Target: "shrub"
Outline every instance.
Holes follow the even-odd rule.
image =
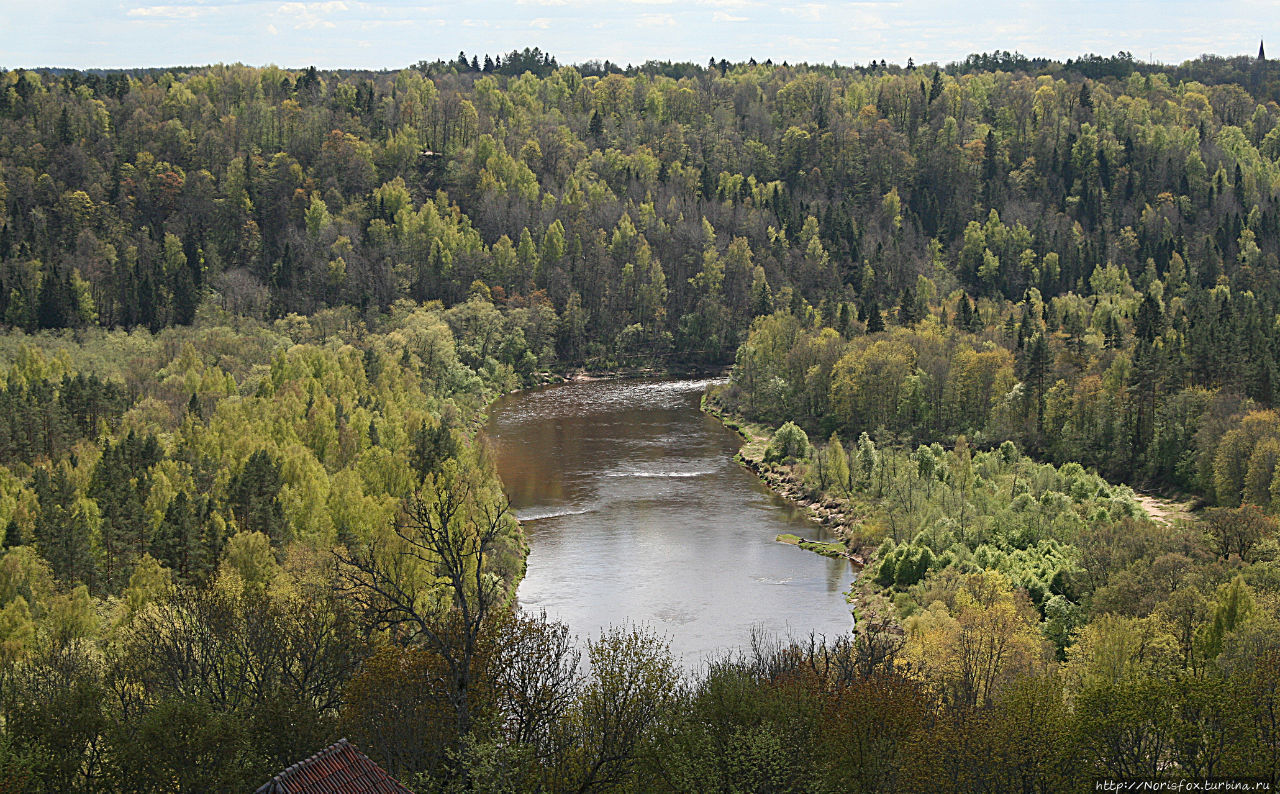
[[[787,422],[775,432],[765,452],[765,462],[772,462],[792,460],[806,457],[810,449],[808,437],[804,430],[792,422]]]

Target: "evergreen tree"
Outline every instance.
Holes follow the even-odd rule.
[[[848,303],[842,301],[838,310],[837,321],[837,329],[843,337],[848,338],[851,333],[853,320],[852,311]]]
[[[171,501],[151,540],[148,553],[176,574],[179,581],[187,581],[191,566],[192,541],[197,537],[195,530],[195,518],[189,497],[185,491],[179,491]]]
[[[51,471],[43,466],[34,469],[32,485],[37,497],[38,509],[34,522],[35,544],[42,557],[48,562],[58,578],[69,584],[82,583],[94,585],[96,569],[91,548],[91,529],[83,509],[78,503],[77,494],[64,465],[57,465]]]
[[[250,455],[243,467],[232,479],[228,487],[228,504],[240,532],[259,532],[271,539],[273,545],[279,546],[289,539],[289,528],[278,495],[284,483],[279,463],[268,451],[260,449]]]
[[[107,592],[115,593],[126,584],[134,564],[148,550],[151,540],[151,521],[146,506],[151,487],[150,469],[160,458],[160,448],[154,436],[140,436],[131,431],[124,439],[104,446],[102,454],[93,471],[88,494],[98,505],[101,516],[98,540],[100,559],[101,584]]]
[[[72,324],[74,312],[73,306],[74,302],[68,277],[50,265],[44,273],[41,279],[36,317],[39,327],[47,329],[62,328]]]
[[[917,308],[915,292],[912,288],[908,287],[902,291],[898,309],[898,318],[899,324],[905,327],[909,327],[915,324],[920,318],[917,314]]]
[[[1140,305],[1135,320],[1134,331],[1137,338],[1143,342],[1150,343],[1158,336],[1163,333],[1164,320],[1163,311],[1158,303],[1149,292]]]
[[[1036,334],[1024,351],[1020,359],[1020,373],[1024,386],[1024,415],[1034,422],[1035,438],[1037,442],[1043,429],[1044,407],[1044,397],[1048,389],[1052,358],[1047,342],[1043,334]]]
[[[885,327],[878,303],[873,296],[866,303],[864,310],[866,321],[866,329],[867,333],[875,333],[883,331]]]
[[[1108,317],[1106,324],[1106,329],[1104,346],[1109,349],[1117,349],[1121,347],[1123,336],[1122,330],[1114,314]]]
[[[437,472],[446,460],[456,457],[458,453],[457,441],[447,427],[441,422],[429,423],[424,421],[413,433],[411,441],[410,461],[420,480],[432,473]]]

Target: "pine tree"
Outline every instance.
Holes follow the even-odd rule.
[[[837,329],[842,336],[846,338],[850,336],[853,321],[852,312],[848,303],[841,302],[839,308],[837,316]]]
[[[752,287],[751,311],[752,317],[756,317],[770,314],[774,311],[773,304],[772,292],[762,268],[757,267]]]
[[[173,277],[174,281],[172,288],[173,312],[173,323],[180,325],[190,325],[194,320],[199,299],[196,285],[193,278],[191,269],[184,264],[176,269]]]
[[[1048,345],[1043,334],[1036,334],[1024,351],[1020,361],[1020,373],[1024,386],[1024,416],[1028,419],[1034,417],[1036,437],[1040,435],[1043,425],[1044,397],[1047,390],[1052,360]]]
[[[411,440],[410,463],[418,474],[419,479],[424,479],[427,475],[438,471],[446,459],[457,457],[458,449],[457,443],[449,429],[441,422],[430,424],[423,422],[414,433]]]
[[[898,323],[904,327],[909,327],[915,324],[920,318],[917,314],[917,308],[915,292],[911,287],[907,287],[902,292],[899,304],[898,313]]]
[[[973,323],[973,306],[967,295],[962,294],[958,300],[956,324],[961,330],[970,331]]]
[[[64,465],[57,465],[51,472],[42,466],[33,473],[33,489],[37,495],[38,509],[34,524],[35,544],[42,557],[48,562],[58,578],[67,583],[85,583],[93,586],[95,578],[95,566],[92,551],[90,529],[86,515],[77,503],[77,493]]]
[[[884,321],[877,301],[872,297],[868,301],[864,310],[866,321],[866,330],[868,334],[884,331],[885,327]]]
[[[74,132],[71,124],[67,107],[63,106],[57,125],[57,135],[60,142],[64,145],[69,145],[74,142]]]
[[[1118,321],[1113,313],[1107,318],[1105,336],[1104,347],[1108,349],[1118,349],[1122,346],[1123,334]]]
[[[932,79],[929,90],[928,99],[928,104],[932,105],[935,100],[942,94],[943,90],[942,74],[941,70],[935,70]]]
[[[57,268],[50,266],[45,271],[41,279],[37,309],[37,323],[41,329],[53,329],[67,327],[70,323],[72,312],[72,299],[69,279],[65,273],[59,273]]]
[[[228,488],[228,503],[240,532],[261,532],[271,539],[273,545],[279,546],[289,539],[289,529],[278,496],[283,484],[283,478],[279,464],[268,451],[260,449],[251,454],[241,470],[232,479]]]
[[[1153,295],[1148,293],[1141,303],[1135,318],[1135,334],[1140,341],[1150,343],[1158,336],[1163,333],[1164,320],[1163,311]]]
[[[987,184],[989,190],[991,186],[990,183],[994,180],[998,172],[998,148],[993,130],[988,130],[984,147],[984,161],[983,174],[984,180]]]
[[[171,500],[164,517],[158,526],[149,548],[149,553],[177,574],[178,580],[185,583],[191,583],[200,551],[201,538],[194,503],[186,491],[179,491]]]
[[[131,431],[126,438],[116,443],[108,443],[92,474],[88,494],[98,505],[102,519],[99,529],[99,547],[101,558],[102,585],[107,592],[115,593],[126,584],[133,565],[148,550],[151,540],[151,520],[145,506],[151,487],[150,469],[160,458],[159,444],[153,436],[139,436]]]

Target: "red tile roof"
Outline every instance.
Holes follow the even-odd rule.
[[[344,738],[307,759],[291,766],[257,789],[255,794],[413,794],[410,790],[399,783],[388,773],[359,751]]]

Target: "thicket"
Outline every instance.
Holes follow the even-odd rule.
[[[522,383],[512,368],[482,355],[489,333],[513,334],[491,305],[478,299],[452,308],[399,303],[372,328],[346,309],[266,323],[209,309],[191,325],[153,333],[87,329],[71,335],[11,333],[0,339],[8,367],[2,399],[10,406],[0,467],[0,525],[6,526],[0,566],[0,695],[5,785],[16,791],[218,791],[247,789],[326,744],[351,700],[347,688],[369,658],[412,646],[446,654],[506,612],[524,565],[524,543],[472,425],[489,399]],[[410,618],[396,613],[379,588],[412,593]],[[444,692],[466,701],[466,676],[449,681]],[[455,624],[456,604],[470,604],[470,624]],[[476,651],[464,643],[467,668]]]

